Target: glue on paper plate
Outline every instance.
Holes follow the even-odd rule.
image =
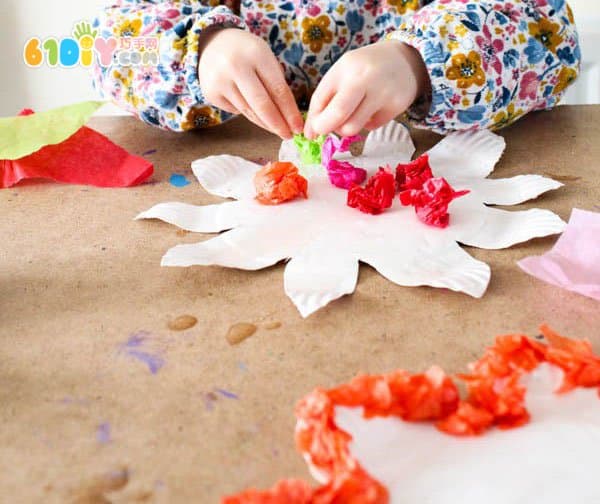
[[[364,504],[555,504],[600,502],[600,490],[596,470],[600,438],[600,359],[593,354],[589,342],[566,339],[543,326],[548,345],[521,335],[501,336],[470,369],[470,374],[458,376],[466,384],[468,397],[461,399],[455,381],[436,366],[417,376],[401,371],[379,376],[360,376],[348,383],[329,390],[317,389],[299,402],[296,408],[296,443],[318,484],[312,484],[299,480],[286,480],[265,491],[251,489],[223,499],[223,504],[329,504],[350,502]]]
[[[205,233],[225,232],[202,243],[181,245],[171,248],[162,259],[162,266],[216,265],[249,270],[263,269],[281,261],[287,261],[284,274],[284,289],[304,318],[334,300],[355,290],[360,261],[369,264],[390,281],[403,286],[428,286],[451,289],[481,298],[491,278],[489,265],[471,257],[458,243],[486,249],[501,249],[533,238],[561,233],[565,223],[551,211],[538,209],[511,212],[494,208],[487,205],[515,205],[562,186],[559,182],[536,175],[523,175],[506,179],[487,179],[506,147],[503,138],[487,131],[450,134],[427,153],[434,177],[444,177],[458,193],[469,192],[450,204],[450,224],[442,229],[429,226],[420,221],[413,208],[397,203],[380,215],[368,215],[346,206],[347,192],[331,184],[326,171],[319,165],[304,166],[293,140],[283,142],[278,160],[293,162],[308,181],[308,197],[295,199],[280,205],[266,206],[257,202],[253,179],[261,166],[236,156],[220,155],[199,159],[192,164],[193,172],[205,190],[214,195],[237,200],[206,206],[198,206],[173,202],[160,204],[139,215],[138,219],[159,219],[190,231]],[[392,122],[368,134],[361,156],[354,156],[349,152],[337,152],[336,157],[366,170],[370,177],[382,166],[394,166],[410,161],[415,149],[407,129],[399,123]]]

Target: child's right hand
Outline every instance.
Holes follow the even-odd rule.
[[[293,133],[300,133],[303,129],[303,120],[291,91],[285,80],[283,72],[276,58],[265,41],[251,33],[235,28],[222,28],[203,34],[200,41],[200,57],[198,70],[200,85],[204,96],[209,103],[219,108],[232,113],[240,113],[256,124],[284,138],[290,138]]]

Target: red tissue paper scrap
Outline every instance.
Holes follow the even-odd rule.
[[[23,180],[32,179],[48,179],[58,182],[105,187],[126,187],[140,184],[153,173],[153,164],[141,157],[133,155],[111,141],[103,135],[87,127],[83,126],[68,139],[58,144],[48,145],[31,154],[16,160],[0,160],[0,188],[10,187]],[[25,109],[18,115],[30,115],[34,113],[31,109]]]
[[[400,369],[384,375],[361,375],[347,383],[332,389],[317,388],[296,405],[296,445],[311,467],[311,471],[323,484],[315,488],[303,481],[293,479],[281,481],[269,490],[251,489],[222,499],[222,504],[335,504],[340,503],[389,504],[392,490],[365,470],[352,448],[353,436],[339,426],[336,407],[362,408],[362,419],[396,419],[426,428],[420,435],[433,436],[437,431],[457,440],[465,436],[473,438],[464,447],[471,446],[474,436],[483,441],[501,441],[509,434],[494,429],[510,429],[517,434],[525,424],[536,424],[536,416],[529,413],[526,392],[537,383],[526,380],[543,371],[554,370],[559,374],[553,375],[554,387],[547,393],[556,398],[559,410],[565,404],[563,398],[578,388],[579,396],[588,401],[600,400],[600,358],[594,354],[590,342],[564,338],[545,325],[539,328],[547,343],[519,334],[500,336],[478,361],[470,365],[470,372],[453,378],[435,365],[423,374],[412,374]],[[550,437],[554,435],[545,419],[540,421]],[[463,398],[459,392],[458,382],[467,386]],[[452,444],[453,460],[457,461],[457,444]],[[393,479],[402,488],[401,474],[396,474]],[[408,463],[416,463],[421,459],[408,456]],[[543,396],[543,408],[548,409],[548,399]],[[590,390],[593,394],[581,396],[583,390]],[[426,451],[437,445],[429,443]]]

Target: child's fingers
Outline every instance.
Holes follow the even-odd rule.
[[[335,130],[342,136],[350,136],[358,134],[376,111],[379,109],[379,97],[371,94],[366,96],[348,119],[338,128]]]
[[[238,88],[248,104],[261,122],[267,125],[270,130],[276,132],[281,138],[291,138],[291,132],[276,106],[256,73],[253,72],[246,75],[237,82]]]
[[[397,114],[393,110],[383,109],[374,114],[363,127],[369,130],[373,130],[378,128],[386,124],[395,118]]]
[[[233,89],[229,91],[227,95],[227,99],[238,111],[252,122],[262,128],[268,131],[272,130],[267,126],[256,116],[238,88],[234,83]]]
[[[337,92],[321,113],[311,119],[311,126],[315,133],[320,134],[327,134],[338,129],[351,116],[362,101],[365,96],[363,87],[347,86]]]
[[[276,59],[272,58],[269,63],[258,68],[258,75],[264,86],[267,90],[288,126],[293,133],[300,133],[303,128],[303,120],[290,88],[285,79],[280,66]]]
[[[311,139],[316,136],[312,125],[313,118],[320,114],[325,108],[334,96],[336,92],[336,87],[333,79],[327,78],[332,74],[328,73],[321,81],[314,92],[311,98],[304,129],[304,136]]]
[[[223,98],[223,105],[224,105],[223,109],[232,114],[240,114],[239,110],[225,98]]]
[[[239,114],[240,112],[226,97],[221,95],[216,99],[212,101],[212,105],[220,109],[233,114]]]

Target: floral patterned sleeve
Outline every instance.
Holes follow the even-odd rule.
[[[127,37],[157,37],[159,41],[160,62],[158,66],[120,66],[115,60],[107,67],[103,67],[98,59],[93,68],[95,86],[104,97],[111,99],[123,108],[136,115],[149,124],[176,131],[184,131],[199,127],[216,125],[232,116],[207,104],[202,95],[198,80],[198,38],[202,31],[213,26],[244,26],[243,21],[224,5],[212,5],[219,2],[176,0],[113,0],[113,5],[104,9],[101,15],[94,21],[94,25],[104,39]]]
[[[564,0],[434,0],[405,20],[398,30],[391,33],[390,37],[407,43],[419,50],[428,69],[431,81],[431,96],[411,108],[409,115],[418,125],[443,133],[453,130],[484,128],[498,129],[513,122],[530,111],[549,108],[557,104],[569,84],[577,77],[581,57],[576,30],[571,10]]]

